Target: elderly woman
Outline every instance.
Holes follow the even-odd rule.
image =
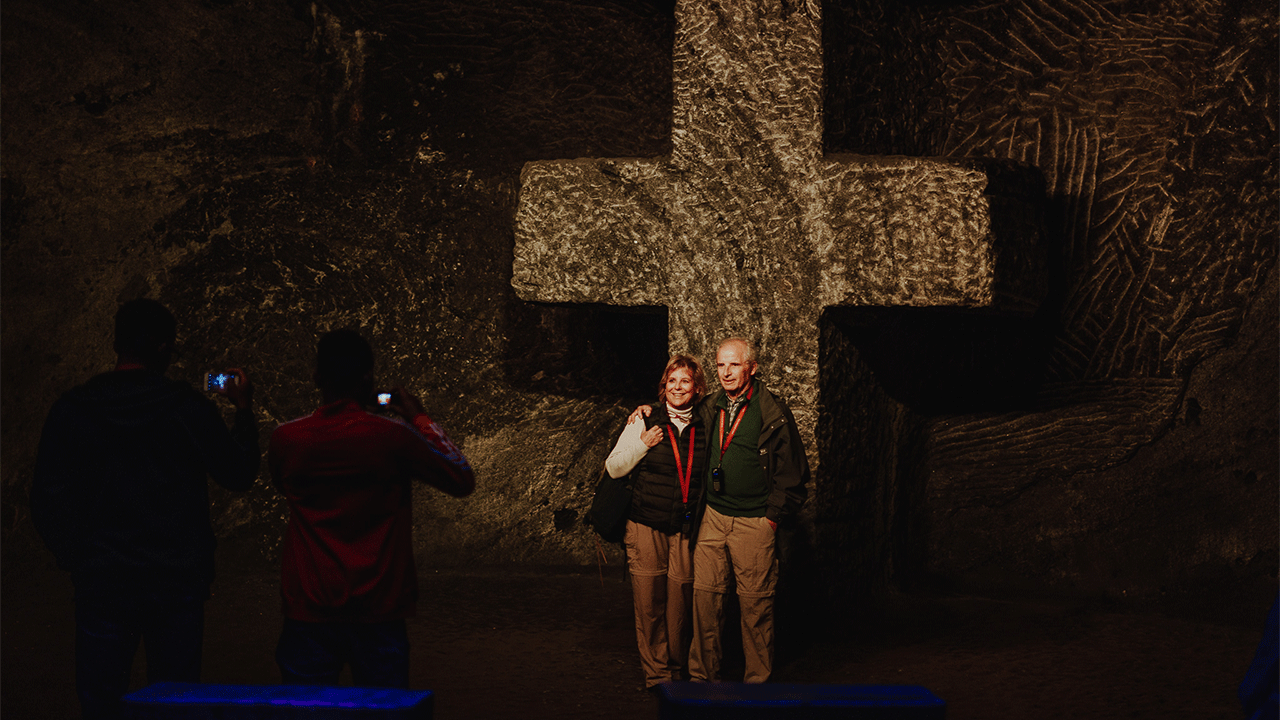
[[[658,402],[646,418],[634,419],[625,427],[605,466],[612,478],[632,475],[633,496],[624,538],[632,581],[637,638],[646,689],[652,691],[662,682],[681,679],[691,638],[690,614],[693,576],[692,553],[701,512],[707,453],[705,429],[693,407],[706,391],[706,378],[696,358],[678,354],[670,359],[660,380]]]

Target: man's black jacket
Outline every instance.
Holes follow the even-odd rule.
[[[251,410],[237,410],[233,431],[229,432],[213,402],[190,387],[142,369],[104,373],[59,398],[46,420],[39,447],[31,498],[34,525],[63,568],[70,571],[78,593],[124,597],[158,593],[205,596],[213,576],[214,535],[209,521],[208,476],[230,490],[247,490],[257,476],[260,456],[256,422]]]

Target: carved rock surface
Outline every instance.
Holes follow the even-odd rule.
[[[1044,264],[1040,257],[1039,184],[1033,171],[1021,173],[1028,186],[1002,196],[1000,209],[1022,218],[993,224],[986,171],[980,164],[926,159],[821,156],[821,15],[819,3],[689,2],[677,4],[672,153],[664,158],[544,161],[527,164],[522,172],[512,284],[526,300],[667,306],[671,352],[690,352],[710,360],[720,340],[734,334],[756,339],[769,385],[790,400],[808,446],[812,449],[818,397],[818,315],[829,305],[951,305],[1033,311],[1044,292]]]
[[[418,539],[431,562],[522,559],[592,564],[596,546],[581,522],[583,487],[612,442],[608,419],[652,396],[666,350],[734,331],[763,333],[768,381],[810,407],[821,471],[810,506],[815,553],[840,570],[841,604],[922,575],[995,592],[1014,586],[1126,597],[1275,588],[1277,461],[1275,322],[1255,333],[1252,307],[1274,307],[1277,207],[1275,8],[1272,2],[1136,2],[898,3],[867,0],[824,1],[820,41],[801,25],[722,60],[679,68],[672,2],[440,0],[429,3],[333,2],[178,2],[85,3],[8,0],[0,5],[3,65],[0,238],[2,544],[7,557],[44,557],[25,510],[41,420],[58,394],[111,365],[109,323],[118,301],[144,293],[171,303],[183,326],[180,378],[194,381],[209,367],[235,360],[254,372],[263,428],[315,409],[309,359],[317,333],[339,324],[360,326],[380,350],[380,373],[420,391],[433,415],[476,456],[484,491],[472,503],[420,492]],[[560,158],[590,158],[602,179],[581,202],[664,201],[585,229],[645,240],[677,227],[721,244],[718,256],[673,257],[764,312],[696,322],[666,296],[627,307],[653,284],[586,304],[527,302],[511,286],[522,171]],[[908,198],[927,207],[871,224],[858,199],[833,197],[829,178],[863,172],[850,156],[895,164],[905,157],[948,157],[942,172],[983,193],[994,238],[1044,227],[1048,257],[974,244],[969,255],[995,268],[989,287],[969,272],[908,274],[910,261],[887,253],[929,231],[904,219],[948,217],[947,193]],[[279,497],[266,481],[247,495],[214,494],[219,539],[271,555],[282,530]],[[752,32],[814,16],[814,2],[724,3],[697,19],[699,42],[724,23]],[[975,293],[1017,313],[952,313],[947,307],[839,305]],[[648,276],[663,260],[616,248],[615,268]],[[837,242],[859,234],[883,245],[882,254],[850,262]],[[770,275],[784,282],[730,287],[728,274]],[[1049,289],[1001,283],[1037,275],[1038,262],[1048,268]],[[769,80],[764,52],[802,74]],[[710,115],[723,119],[744,156],[729,154]],[[726,73],[744,66],[762,81],[741,86]],[[752,97],[718,98],[733,87],[752,87]],[[1049,199],[1042,214],[1025,202],[1035,192]],[[663,189],[667,185],[697,176],[699,188]]]
[[[316,339],[325,329],[358,327],[374,343],[380,380],[407,386],[473,458],[482,488],[473,498],[455,501],[424,487],[417,490],[418,548],[432,562],[515,561],[588,564],[598,551],[582,520],[599,465],[621,426],[619,398],[628,410],[652,395],[664,353],[646,328],[663,317],[523,304],[510,289],[511,230],[520,165],[526,159],[566,152],[659,153],[670,132],[670,20],[650,7],[454,3],[370,8],[354,3],[293,7],[289,2],[79,6],[18,1],[4,4],[3,270],[4,542],[5,552],[48,559],[30,523],[26,501],[42,420],[57,395],[112,366],[110,323],[118,302],[143,294],[165,302],[179,318],[181,355],[168,374],[195,384],[207,369],[244,366],[254,380],[263,445],[275,424],[313,411],[320,399],[310,380]],[[278,550],[286,511],[265,472],[246,495],[211,488],[213,524],[221,542],[272,557]],[[608,62],[603,48],[623,47],[627,62]]]
[[[1265,3],[1130,4],[1033,1],[942,10],[858,2],[839,3],[828,10],[828,152],[980,155],[1031,163],[1043,173],[1048,201],[1051,292],[1030,326],[1009,325],[985,348],[958,342],[938,353],[962,371],[948,372],[912,359],[914,349],[940,345],[919,342],[904,319],[859,336],[856,354],[929,430],[928,468],[908,467],[890,482],[904,492],[928,484],[926,517],[898,523],[897,548],[949,581],[1018,589],[1045,582],[1060,588],[1153,598],[1192,586],[1230,588],[1274,586],[1276,478],[1276,431],[1270,410],[1220,415],[1214,429],[1233,450],[1220,456],[1209,442],[1199,449],[1216,469],[1207,473],[1187,457],[1183,421],[1195,383],[1233,387],[1241,375],[1251,377],[1260,397],[1275,397],[1278,373],[1264,362],[1199,366],[1233,342],[1270,358],[1277,338],[1244,339],[1245,309],[1275,305],[1274,289],[1263,282],[1275,270],[1277,209],[1275,7]],[[975,357],[1008,371],[1014,388],[1002,388],[980,372],[968,372],[987,397],[937,382],[960,376]],[[1202,497],[1216,491],[1235,511],[1199,513],[1175,511],[1173,496]],[[1000,346],[1017,350],[1025,364],[1014,368],[989,353]],[[891,442],[871,462],[890,464],[899,452]],[[1221,474],[1253,479],[1250,485],[1211,479]],[[1124,547],[1145,560],[1129,562]],[[873,426],[854,431],[884,434]]]

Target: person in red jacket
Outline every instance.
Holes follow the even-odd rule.
[[[355,685],[408,688],[408,641],[404,619],[414,614],[418,590],[412,543],[412,480],[422,481],[458,498],[473,492],[475,475],[461,451],[423,410],[417,398],[402,388],[394,388],[388,408],[403,420],[372,413],[367,407],[374,402],[373,353],[367,341],[351,329],[327,332],[318,343],[315,381],[323,394],[323,405],[311,415],[279,425],[270,438],[268,461],[273,480],[288,502],[290,517],[282,552],[282,597],[284,624],[275,655],[285,684],[337,685],[340,670],[349,663]]]

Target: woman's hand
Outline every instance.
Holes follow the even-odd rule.
[[[661,442],[663,434],[662,426],[655,426],[645,430],[641,433],[640,437],[647,447],[654,447]]]

